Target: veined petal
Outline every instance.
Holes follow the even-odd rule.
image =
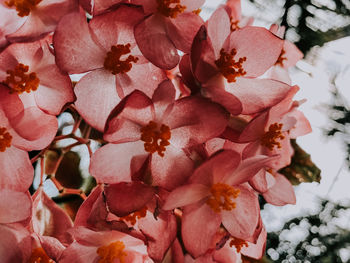
[[[9,189],[0,189],[0,224],[7,224],[22,221],[31,216],[31,212],[32,204],[30,197],[27,193],[14,191]]]
[[[275,180],[276,180],[275,184],[264,193],[263,194],[264,199],[269,203],[278,206],[282,206],[288,204],[294,204],[296,203],[296,199],[294,190],[292,184],[282,175],[276,172],[275,176]]]

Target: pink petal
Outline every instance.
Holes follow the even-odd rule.
[[[98,254],[97,253],[97,248],[99,247],[89,246],[85,246],[80,244],[76,242],[74,242],[68,246],[64,251],[61,256],[59,260],[60,263],[70,263],[73,261],[76,263],[80,263],[93,262],[99,258]]]
[[[52,115],[58,115],[66,104],[74,101],[75,97],[73,93],[72,83],[68,75],[63,75],[59,70],[55,64],[51,65],[48,65],[41,68],[36,68],[36,72],[40,81],[40,85],[38,89],[34,94],[36,102],[39,108],[48,113]]]
[[[171,109],[175,100],[176,91],[174,86],[170,80],[166,80],[161,83],[155,91],[152,98],[153,104],[154,102],[155,113],[158,120],[162,120],[167,114]]]
[[[0,189],[7,188],[22,192],[27,191],[32,183],[34,174],[34,170],[32,165],[29,159],[28,153],[13,146],[9,148],[7,148],[5,152],[0,152],[0,169],[2,174],[0,177]]]
[[[163,205],[163,209],[166,210],[171,210],[175,208],[179,208],[187,205],[192,204],[210,195],[210,188],[202,184],[188,184],[179,187],[172,191],[167,198],[165,204]]]
[[[96,16],[90,21],[89,26],[97,40],[105,50],[110,50],[112,45],[121,44],[125,44],[129,43],[133,47],[135,44],[135,40],[133,30],[135,25],[141,21],[144,17],[143,13],[141,9],[136,7],[122,5],[114,11],[105,13],[102,15]],[[94,8],[102,2],[101,0],[99,4],[95,2]]]
[[[107,52],[100,47],[92,38],[88,24],[87,24],[85,15],[78,13],[72,13],[63,17],[60,21],[56,29],[53,40],[54,46],[55,47],[56,63],[61,70],[70,74],[86,72],[87,71],[103,67],[104,60]]]
[[[283,67],[286,68],[293,67],[298,61],[302,59],[304,55],[303,54],[294,44],[286,40],[285,39],[283,49],[285,50],[285,54],[286,60],[283,61]]]
[[[172,41],[176,48],[186,53],[190,53],[191,46],[194,38],[199,29],[204,22],[201,17],[191,12],[185,12],[178,15],[176,19],[166,19],[166,28],[167,34],[171,41]]]
[[[196,93],[197,92],[199,88],[194,77],[192,72],[191,65],[190,57],[188,54],[184,54],[186,55],[183,55],[179,64],[179,68],[181,75],[181,79],[186,86],[194,93]]]
[[[160,156],[156,153],[152,154],[150,166],[153,180],[152,185],[156,186],[160,186],[166,188],[167,190],[171,190],[180,185],[184,183],[191,174],[193,170],[194,166],[194,162],[188,157],[182,149],[175,148],[172,145],[166,146],[166,150],[163,157]]]
[[[261,140],[260,139],[265,132],[265,127],[267,123],[269,115],[267,111],[264,112],[258,115],[252,120],[247,125],[242,132],[239,137],[239,142],[243,143],[250,142],[257,140]]]
[[[91,72],[86,75],[79,81],[75,87],[74,91],[76,95],[77,99],[75,105],[78,111],[87,123],[96,129],[100,131],[104,131],[105,124],[109,114],[116,105],[120,102],[120,98],[117,93],[115,83],[115,76],[109,72],[103,69],[99,69]]]
[[[175,102],[173,108],[166,121],[167,125],[171,128],[171,138],[170,142],[180,148],[180,147],[184,148],[196,144],[202,143],[221,134],[226,127],[228,119],[228,114],[220,105],[213,103],[208,100],[196,97],[186,97]]]
[[[167,34],[164,25],[163,18],[157,15],[152,15],[140,23],[135,27],[135,38],[138,45],[143,55],[150,61],[157,66],[164,69],[171,69],[175,67],[179,62],[180,58],[174,45],[169,38]]]
[[[224,180],[226,184],[231,185],[238,185],[248,181],[262,169],[271,166],[272,162],[281,157],[277,155],[273,156],[257,155],[256,156],[245,159],[242,161],[240,166],[235,170],[233,174],[226,176]]]
[[[94,0],[93,3],[93,15],[101,14],[102,13],[113,6],[118,4],[124,2],[124,0]]]
[[[235,200],[236,206],[237,207],[230,211],[225,210],[221,211],[222,218],[222,222],[225,227],[229,233],[233,236],[241,239],[246,240],[253,236],[257,225],[259,220],[260,212],[259,204],[257,196],[252,191],[245,187],[241,186],[239,187],[234,187],[240,189],[240,194]]]
[[[297,138],[298,136],[302,136],[312,132],[311,124],[302,112],[297,110],[293,110],[292,112],[287,115],[292,116],[293,116],[297,121],[296,125],[290,130],[289,136],[292,138]]]
[[[152,187],[146,185],[140,182],[134,182],[130,183],[122,182],[117,184],[113,184],[105,187],[105,196],[107,204],[111,212],[120,217],[126,216],[133,212],[140,210],[152,199],[154,195],[154,191]]]
[[[296,203],[296,199],[293,187],[291,183],[282,175],[276,172],[275,177],[276,181],[275,184],[264,193],[263,194],[264,199],[269,203],[278,206],[282,206],[288,204],[294,204]]]
[[[31,216],[31,212],[32,204],[30,197],[27,193],[19,192],[8,189],[0,189],[0,224],[7,224],[22,221]]]
[[[266,192],[271,186],[275,184],[275,180],[273,176],[269,173],[264,170],[266,169],[261,169],[249,182],[249,183],[257,192],[262,193]]]
[[[241,1],[239,0],[227,0],[226,5],[227,6],[228,6],[230,10],[230,14],[234,20],[241,20]]]
[[[236,30],[232,32],[230,36],[227,40],[224,46],[225,51],[228,52],[235,48],[237,52],[234,59],[238,60],[238,58],[246,57],[247,59],[243,64],[243,68],[247,73],[244,77],[257,77],[265,73],[268,69],[274,65],[278,58],[281,52],[283,45],[283,40],[277,37],[272,33],[265,28],[248,26],[241,29]]]
[[[243,246],[240,253],[251,258],[257,259],[261,259],[264,255],[265,253],[266,243],[267,233],[265,228],[264,226],[259,236],[256,244],[252,243],[248,243],[248,247]]]
[[[205,0],[181,0],[181,5],[187,6],[186,7],[185,12],[190,12],[194,10],[196,10],[202,6],[205,2]]]
[[[133,159],[137,157],[141,157],[143,162],[141,162],[140,166],[145,162],[149,154],[145,152],[143,144],[140,140],[139,142],[134,142],[119,144],[108,144],[104,146],[99,149],[93,154],[91,158],[90,171],[91,175],[95,177],[98,182],[109,183],[109,184],[123,182],[121,181],[130,182],[131,180],[132,173],[136,173],[141,167],[132,167]]]
[[[42,188],[39,188],[33,196],[33,212],[32,225],[34,230],[37,234],[51,236],[56,238],[63,242],[69,240],[65,236],[67,229],[73,227],[73,223],[68,214],[45,194]]]
[[[216,9],[216,10],[211,16],[207,23],[208,36],[209,36],[211,42],[214,49],[216,59],[220,56],[220,51],[225,41],[230,34],[231,32],[230,27],[231,29],[231,24],[230,19],[224,7],[223,7]]]
[[[147,97],[143,92],[136,90],[122,100],[113,110],[110,114],[105,128],[105,134],[104,138],[109,141],[114,142],[121,142],[128,141],[137,140],[141,138],[141,133],[140,128],[147,125],[151,121],[154,119],[154,109],[153,105],[152,100]]]
[[[195,206],[186,207],[182,219],[182,231],[181,231],[184,244],[186,249],[192,256],[197,257],[205,253],[212,243],[214,236],[218,230],[221,223],[221,218],[220,214],[215,213],[206,203],[201,203]]]
[[[42,247],[50,258],[57,261],[65,249],[66,247],[59,241],[56,238],[48,236],[38,236],[39,239]]]
[[[225,86],[226,91],[233,94],[235,96],[240,100],[243,106],[242,114],[251,114],[259,112],[278,103],[284,99],[291,87],[287,84],[281,82],[268,79],[258,79],[238,78],[236,82]]]
[[[6,225],[0,224],[0,237],[1,235],[0,244],[0,262],[8,263],[17,262],[22,262],[24,261],[21,249],[18,245],[20,241],[17,234],[15,230],[11,228]]]
[[[142,218],[139,222],[139,228],[142,234],[146,236],[148,250],[148,254],[154,261],[159,262],[163,261],[164,255],[171,245],[176,237],[177,231],[177,226],[176,217],[170,212],[162,212],[156,220],[153,215],[150,215],[145,218]]]

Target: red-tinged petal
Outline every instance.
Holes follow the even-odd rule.
[[[198,93],[197,92],[199,88],[193,75],[190,62],[191,63],[189,54],[184,54],[186,55],[183,55],[179,64],[179,68],[181,75],[181,79],[186,86],[194,93]]]
[[[297,138],[298,136],[302,136],[312,132],[311,124],[310,123],[303,113],[301,111],[294,109],[292,112],[288,113],[288,116],[293,116],[297,121],[295,126],[291,129],[289,134],[290,138]]]
[[[110,50],[112,45],[121,44],[131,44],[131,46],[135,46],[135,40],[133,31],[135,25],[142,20],[144,16],[141,8],[122,5],[117,10],[103,14],[103,15],[96,16],[90,21],[89,25],[98,42],[103,46],[105,50]],[[98,3],[95,2],[95,8]]]
[[[18,245],[20,241],[17,234],[16,235],[16,230],[15,230],[11,228],[6,225],[0,224],[0,237],[1,235],[0,242],[0,262],[7,263],[19,262],[23,262],[23,257],[21,249]]]
[[[26,150],[38,150],[42,149],[48,145],[53,139],[56,134],[58,126],[57,120],[55,116],[49,115],[45,113],[36,107],[31,107],[24,109],[21,113],[14,117],[8,120],[12,129],[8,130],[13,137],[13,145],[19,148]]]
[[[251,258],[257,259],[261,259],[264,256],[265,252],[266,245],[267,233],[265,229],[265,227],[264,226],[259,236],[256,244],[248,242],[248,247],[243,246],[240,253]]]
[[[190,180],[191,183],[202,184],[211,187],[212,184],[222,181],[225,176],[232,173],[236,168],[240,164],[241,158],[239,154],[231,150],[225,150],[217,153],[212,156],[200,166],[197,168],[191,177]]]
[[[285,39],[283,48],[285,52],[285,58],[287,59],[282,62],[284,68],[287,68],[295,66],[298,61],[302,59],[304,55],[303,54],[294,44],[286,40]]]
[[[80,244],[76,242],[72,243],[70,246],[66,248],[62,254],[62,255],[59,260],[60,263],[69,263],[73,262],[78,263],[82,263],[93,262],[99,258],[97,251],[98,247],[92,246],[85,246]]]
[[[174,86],[170,80],[166,80],[161,83],[160,83],[158,87],[155,91],[153,95],[152,100],[154,104],[155,112],[157,120],[161,120],[159,121],[162,122],[164,116],[165,119],[172,108],[172,104],[174,103],[175,99],[176,91]]]
[[[42,188],[39,188],[33,196],[33,211],[34,215],[32,219],[32,225],[35,232],[40,235],[45,235],[54,237],[58,239],[63,242],[69,241],[65,236],[67,229],[73,227],[73,223],[68,214],[46,195]]]
[[[241,20],[241,1],[239,0],[227,0],[226,5],[230,10],[230,14],[234,20]]]
[[[91,72],[86,75],[79,81],[75,87],[74,91],[76,95],[77,99],[75,105],[78,111],[83,118],[88,123],[97,130],[102,131],[104,130],[105,124],[109,114],[116,105],[120,102],[120,98],[117,93],[115,82],[115,76],[111,74],[107,71],[103,69],[99,69]]]
[[[19,192],[8,189],[0,189],[0,201],[1,199],[0,208],[0,224],[7,224],[22,221],[31,216],[31,212],[32,204],[30,197],[27,193]]]
[[[251,121],[248,124],[244,129],[239,137],[239,142],[244,143],[251,142],[260,139],[263,134],[265,133],[265,127],[267,123],[269,115],[269,113],[268,112],[264,112],[262,113],[257,116]]]
[[[274,156],[256,155],[256,156],[245,159],[242,161],[240,166],[230,175],[226,176],[224,180],[226,184],[231,185],[238,185],[248,181],[262,169],[268,167],[272,165],[273,161],[277,160],[280,156],[276,155]]]
[[[156,1],[152,0],[131,0],[131,3],[135,5],[141,5],[143,7],[145,14],[146,15],[157,12],[157,5]]]
[[[171,247],[171,262],[176,263],[184,263],[185,258],[184,257],[183,251],[180,242],[176,238]]]
[[[101,14],[102,13],[106,11],[111,8],[111,7],[120,3],[125,2],[124,0],[94,0],[93,3],[93,15]]]
[[[199,9],[205,2],[205,0],[181,0],[181,5],[187,6],[186,7],[185,12],[191,12],[191,11]]]
[[[0,189],[7,188],[22,192],[27,191],[29,188],[33,180],[34,170],[29,159],[28,152],[24,151],[12,146],[13,147],[7,148],[5,152],[0,152],[0,168],[1,172],[0,181]]]
[[[27,18],[23,17],[23,18],[19,17],[15,11],[1,5],[0,6],[0,12],[2,16],[2,18],[0,22],[0,29],[1,27],[0,34],[0,50],[1,50],[10,44],[8,40],[7,41],[6,36],[14,32],[23,25],[23,24]]]
[[[222,48],[225,41],[232,31],[230,30],[231,26],[230,19],[224,7],[223,7],[216,9],[216,10],[212,15],[208,21],[207,24],[208,35],[211,41],[215,54],[216,58],[220,57],[220,51]]]
[[[62,254],[66,247],[58,240],[56,238],[48,236],[42,236],[38,235],[39,240],[42,247],[49,257],[50,258],[57,261]]]
[[[166,75],[164,71],[150,63],[146,62],[147,63],[134,63],[130,71],[125,74],[121,74],[116,76],[116,81],[118,94],[122,98],[127,95],[136,90],[139,90],[143,92],[149,97],[151,98],[155,90],[162,81],[166,79]]]
[[[269,203],[278,206],[282,206],[288,204],[294,204],[296,203],[296,199],[293,187],[292,185],[282,174],[276,173],[275,177],[276,183],[264,193],[263,194],[264,199]]]
[[[135,27],[135,38],[138,45],[143,55],[150,61],[157,66],[164,69],[171,69],[175,67],[179,62],[180,58],[174,45],[169,38],[166,32],[164,25],[163,18],[158,15],[152,15],[140,23]]]
[[[171,136],[170,142],[180,148],[184,148],[196,144],[202,143],[221,134],[226,128],[228,120],[228,114],[220,105],[213,103],[208,100],[197,97],[186,97],[175,102],[173,109],[167,118],[166,122],[171,129]]]
[[[178,15],[176,19],[166,19],[166,28],[167,34],[171,41],[172,41],[176,48],[186,53],[190,53],[191,46],[194,38],[199,29],[204,22],[201,17],[191,12],[185,12]]]
[[[94,3],[90,0],[79,0],[79,3],[82,8],[87,12],[90,14],[92,14],[93,6]]]
[[[88,222],[87,221],[90,214],[93,206],[96,201],[102,193],[104,189],[100,186],[96,186],[91,192],[85,201],[80,206],[75,218],[74,222],[74,226],[83,226],[87,227],[88,226]]]
[[[285,30],[285,26],[280,26],[276,24],[272,24],[270,27],[269,31],[270,29],[270,33],[271,32],[277,36],[281,38],[285,37],[284,36]]]
[[[235,58],[239,58],[246,57],[246,60],[243,64],[243,68],[247,73],[244,77],[257,77],[263,74],[271,67],[275,64],[281,52],[283,45],[283,40],[277,37],[272,33],[265,28],[248,26],[241,29],[236,30],[232,32],[230,36],[225,43],[223,47],[225,51],[230,51],[234,48],[237,52]]]
[[[246,187],[240,186],[236,188],[240,190],[240,193],[236,199],[235,198],[236,207],[230,211],[221,210],[222,222],[227,230],[232,236],[245,240],[247,240],[254,235],[259,220],[260,212],[259,204],[257,196],[254,192]]]
[[[66,75],[63,75],[59,70],[56,65],[48,65],[40,68],[36,68],[36,72],[40,80],[40,85],[38,89],[34,94],[36,103],[40,109],[52,115],[58,115],[66,104],[74,101],[75,98],[74,95],[70,78]]]
[[[287,84],[282,82],[277,81],[268,79],[258,79],[238,78],[235,83],[227,84],[225,88],[227,92],[232,94],[239,99],[243,106],[242,114],[252,114],[263,111],[267,108],[272,106],[278,103],[284,99],[291,87]]]
[[[96,151],[93,155],[91,159],[90,170],[91,175],[95,177],[98,182],[108,183],[112,184],[122,182],[122,181],[129,182],[131,181],[131,176],[132,171],[136,172],[142,167],[132,167],[132,160],[137,157],[141,157],[145,162],[149,154],[145,152],[143,143],[140,141],[134,142],[119,144],[108,144],[102,147]]]
[[[171,210],[175,208],[179,208],[185,206],[195,203],[206,197],[210,195],[210,189],[209,187],[202,184],[186,184],[188,185],[181,186],[172,191],[167,198],[165,203],[162,208],[165,210]]]
[[[237,255],[234,251],[233,248],[226,244],[224,247],[214,252],[213,258],[214,262],[232,263],[236,263],[241,262]],[[227,243],[229,243],[228,241]]]
[[[155,153],[152,156],[150,166],[153,180],[152,185],[156,186],[160,186],[166,188],[167,190],[171,190],[184,183],[191,174],[193,170],[194,166],[194,162],[188,157],[182,149],[178,149],[171,145],[166,146],[166,150],[163,157],[162,157]]]
[[[220,214],[214,212],[207,204],[203,202],[195,206],[189,206],[185,208],[182,219],[182,229],[181,231],[184,244],[186,249],[192,256],[197,257],[205,253],[212,243],[212,241],[221,223],[221,218]]]
[[[63,71],[71,74],[84,72],[103,67],[104,60],[107,52],[100,47],[92,38],[89,27],[87,23],[85,15],[78,13],[72,13],[63,17],[60,21],[56,29],[53,40],[56,57],[56,62],[59,68]]]
[[[110,114],[107,121],[105,129],[105,134],[104,136],[105,140],[113,142],[121,142],[128,141],[137,140],[141,138],[141,130],[137,127],[142,127],[146,125],[154,119],[154,109],[152,100],[146,96],[143,92],[136,90],[122,100],[113,110]]]
[[[105,193],[106,201],[110,211],[119,217],[122,217],[128,215],[133,212],[140,210],[153,198],[154,194],[154,189],[140,182],[134,182],[130,183],[122,182],[117,184],[112,184],[105,187]]]
[[[214,63],[215,59],[215,52],[208,34],[206,27],[203,25],[199,30],[194,38],[190,53],[191,57],[192,72],[199,82],[204,83],[219,73],[218,69]]]
[[[144,218],[140,219],[138,226],[142,234],[146,236],[146,240],[148,254],[153,260],[157,262],[161,262],[164,257],[164,255],[171,245],[176,237],[177,231],[177,225],[175,216],[170,212],[163,212],[157,217],[157,221],[152,214],[150,214]]]
[[[249,180],[249,184],[253,187],[253,189],[260,193],[263,193],[267,191],[271,186],[275,184],[275,180],[273,176],[269,173],[264,170],[266,169],[261,169],[254,177]]]

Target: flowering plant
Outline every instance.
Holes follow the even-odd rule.
[[[7,0],[0,3],[1,24],[0,37],[0,214],[0,262],[68,262],[240,262],[242,256],[258,260],[264,254],[266,234],[260,215],[258,196],[275,205],[294,204],[295,198],[292,184],[278,171],[290,164],[293,151],[290,140],[311,132],[310,124],[298,107],[302,102],[292,100],[299,88],[291,84],[287,69],[303,57],[301,52],[291,43],[283,39],[283,29],[273,24],[270,29],[253,26],[253,19],[241,16],[240,0],[229,0],[218,8],[206,22],[199,16],[204,0],[50,0]],[[75,150],[81,144],[88,149],[90,176],[85,178],[85,188],[81,187],[79,167],[77,173],[72,172],[79,164]],[[61,207],[48,196],[45,186],[50,180],[57,189],[60,197],[80,196],[83,201],[73,205],[61,198]],[[62,113],[72,117],[67,133]],[[38,185],[33,183],[35,165]],[[75,81],[76,74],[84,74]]]

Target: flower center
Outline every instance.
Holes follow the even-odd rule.
[[[162,14],[167,17],[176,18],[178,14],[183,13],[186,8],[186,6],[184,6],[180,5],[180,0],[156,0],[158,5],[157,10]]]
[[[276,145],[278,147],[276,148],[281,148],[281,145],[279,141],[276,140],[282,140],[285,138],[282,134],[282,132],[281,130],[283,126],[283,124],[279,123],[274,123],[269,126],[269,130],[262,136],[261,141],[261,145],[267,147],[271,152]]]
[[[6,128],[2,127],[0,127],[0,152],[4,152],[5,150],[11,146],[12,138],[12,136],[8,133]]]
[[[283,62],[288,58],[285,57],[285,53],[286,53],[284,49],[282,49],[278,59],[277,60],[275,64],[276,65],[278,65],[283,66]]]
[[[124,252],[125,244],[121,241],[116,241],[106,246],[102,246],[97,249],[97,254],[101,257],[98,262],[99,263],[114,263],[114,259],[119,259],[120,263],[124,263],[125,262],[125,258],[128,254]]]
[[[24,92],[31,93],[29,92],[34,91],[38,89],[40,81],[35,72],[28,73],[29,69],[29,66],[20,63],[16,66],[14,70],[7,70],[6,72],[8,75],[5,80],[4,83],[9,86],[10,92],[11,93],[16,93],[20,94]]]
[[[128,54],[131,52],[130,48],[130,44],[125,45],[119,44],[120,45],[113,46],[111,47],[111,51],[108,52],[106,57],[104,61],[104,68],[110,71],[115,75],[121,73],[125,73],[131,70],[132,66],[132,62],[136,63],[138,60],[138,58],[131,55],[128,56],[125,60],[121,60],[121,56]]]
[[[228,211],[233,209],[236,207],[236,203],[231,200],[237,198],[240,192],[240,190],[238,189],[234,189],[233,187],[226,184],[221,183],[217,183],[212,186],[210,191],[212,195],[206,202],[216,213],[220,213],[222,209],[224,210],[228,210]]]
[[[234,58],[234,57],[237,53],[236,49],[233,48],[230,53],[225,52],[223,48],[220,51],[220,58],[215,61],[216,66],[218,67],[220,71],[223,75],[228,81],[229,82],[236,82],[236,78],[242,76],[244,76],[246,73],[243,68],[242,63],[246,61],[246,57],[239,58],[237,62]]]
[[[230,27],[232,33],[234,31],[241,28],[239,26],[238,23],[241,21],[237,20],[233,20],[232,16],[230,19],[231,26]]]
[[[247,242],[243,240],[238,238],[233,238],[232,236],[232,239],[229,244],[231,248],[232,247],[235,246],[236,248],[237,253],[241,253],[240,252],[243,246],[248,247],[248,243]]]
[[[28,263],[54,263],[54,261],[48,257],[48,256],[42,247],[38,248],[33,249],[32,253],[28,261]]]
[[[145,142],[144,145],[145,151],[152,153],[157,152],[162,158],[164,155],[164,153],[166,149],[165,147],[169,145],[169,140],[171,136],[170,128],[166,125],[162,124],[158,130],[158,124],[150,120],[149,124],[141,128],[141,140]]]
[[[28,16],[30,13],[42,0],[9,0],[11,1],[6,1],[5,4],[9,7],[15,7],[18,15],[19,16],[21,17]]]
[[[135,225],[138,218],[139,219],[145,217],[147,212],[147,207],[145,207],[138,211],[136,211],[126,216],[120,218],[121,220],[129,222],[133,225]]]

